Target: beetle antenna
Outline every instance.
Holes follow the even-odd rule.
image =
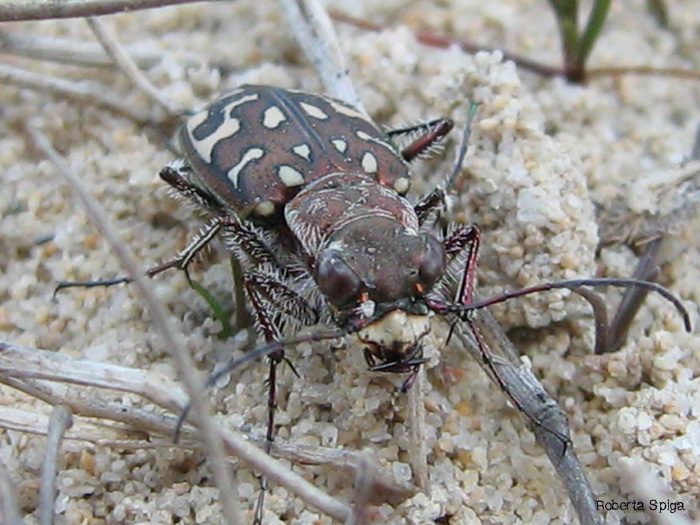
[[[447,181],[445,192],[446,193],[451,189],[456,178],[463,166],[463,162],[466,155],[472,126],[479,104],[479,103],[471,101],[466,123],[463,132],[456,160],[452,171]]]
[[[689,312],[678,298],[665,288],[657,283],[635,279],[601,278],[593,278],[591,279],[577,279],[547,283],[504,293],[488,299],[467,304],[443,304],[435,303],[431,305],[436,312],[449,313],[455,313],[461,316],[468,317],[469,313],[496,304],[515,298],[536,293],[557,289],[568,289],[575,292],[581,287],[614,287],[629,288],[634,287],[657,293],[672,304],[683,319],[685,330],[690,333],[692,329]],[[581,294],[595,309],[596,307],[585,294]]]

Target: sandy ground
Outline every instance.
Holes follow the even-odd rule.
[[[682,166],[691,151],[700,115],[698,82],[668,78],[629,76],[596,80],[583,87],[521,71],[495,53],[472,56],[455,49],[441,50],[418,44],[403,23],[512,51],[552,64],[559,62],[557,31],[545,1],[372,2],[356,1],[348,14],[397,27],[380,34],[338,26],[354,82],[368,111],[377,121],[390,126],[445,115],[464,125],[469,98],[481,104],[453,209],[454,221],[480,223],[484,238],[479,274],[480,295],[575,276],[630,276],[637,261],[636,251],[624,244],[601,246],[598,213],[619,205],[626,212],[619,224],[631,231],[636,217],[660,214],[659,197],[682,187]],[[172,363],[137,291],[127,286],[104,289],[69,290],[50,300],[56,281],[116,276],[124,272],[69,190],[23,131],[25,123],[42,129],[101,205],[146,268],[171,257],[202,222],[165,193],[156,172],[174,157],[160,137],[105,109],[34,91],[0,85],[0,181],[0,336],[14,344],[176,376]],[[700,466],[700,338],[683,332],[680,318],[663,298],[650,296],[633,325],[628,343],[615,355],[592,356],[593,322],[581,300],[546,294],[493,309],[571,421],[572,438],[596,495],[606,503],[638,500],[626,471],[637,466],[660,481],[659,501],[684,505],[688,517],[697,518]],[[453,515],[451,523],[572,523],[576,515],[556,475],[523,419],[462,348],[443,348],[430,364],[425,395],[430,488],[397,505],[377,506],[375,523],[432,523],[440,516]],[[229,5],[202,4],[109,17],[122,42],[161,53],[164,59],[146,72],[166,98],[185,108],[200,107],[219,93],[245,82],[315,90],[321,89],[275,3],[240,0]],[[139,441],[121,445],[67,440],[59,474],[56,523],[220,523],[218,495],[201,453],[174,446],[151,446]],[[339,351],[305,345],[288,353],[302,379],[282,366],[278,438],[281,442],[372,451],[388,471],[410,480],[407,400],[396,391],[401,379],[366,372],[361,352],[348,341]],[[668,1],[672,29],[660,29],[639,1],[614,3],[608,24],[591,61],[591,66],[643,65],[697,69],[700,11],[694,1]],[[182,275],[165,274],[153,282],[201,369],[209,370],[232,354],[233,342],[216,337],[221,327]],[[259,363],[239,372],[211,398],[223,424],[256,436],[264,435],[266,412],[266,367]],[[682,298],[697,325],[699,247],[695,214],[689,213],[663,242],[661,282]],[[39,471],[45,448],[43,437],[12,430],[0,432],[0,457],[14,481],[27,523],[35,523]],[[98,83],[147,115],[153,106],[118,71],[58,65],[5,56],[2,61],[46,74]],[[266,523],[331,523],[282,488],[273,487],[266,506]],[[194,266],[193,275],[230,309],[231,275],[221,249]],[[95,41],[84,20],[5,24],[2,31]],[[443,153],[416,167],[413,193],[418,196],[443,180],[452,163],[456,132]],[[294,470],[341,499],[352,497],[352,478],[334,468],[293,466]],[[50,408],[4,386],[0,391],[2,407],[48,415]],[[254,473],[244,466],[237,469],[237,491],[248,513],[258,492]],[[114,403],[144,407],[142,398],[110,391],[85,391]],[[605,512],[607,522],[652,523],[648,513]],[[434,341],[438,348],[445,329],[435,320]],[[612,290],[603,295],[611,305],[620,295]]]

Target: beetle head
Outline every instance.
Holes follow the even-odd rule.
[[[445,252],[440,242],[430,234],[412,234],[396,221],[379,215],[369,215],[348,223],[332,234],[316,259],[314,276],[320,291],[324,294],[337,314],[347,313],[370,301],[375,305],[374,311],[368,312],[368,306],[363,306],[369,322],[390,311],[399,308],[411,313],[426,314],[427,310],[419,306],[423,297],[443,274],[445,269]]]
[[[433,235],[412,233],[392,218],[372,214],[347,223],[332,235],[317,257],[314,276],[319,289],[328,300],[337,322],[357,332],[360,341],[366,345],[365,354],[372,369],[403,373],[416,367],[422,360],[421,340],[429,331],[428,308],[423,298],[444,273],[446,256],[442,245]]]

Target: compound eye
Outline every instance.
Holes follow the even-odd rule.
[[[417,289],[421,294],[431,289],[437,280],[443,276],[446,266],[446,258],[444,249],[442,245],[438,240],[431,236],[425,234],[424,239],[424,247],[419,265],[419,271]]]
[[[316,281],[320,290],[334,305],[339,307],[347,305],[357,299],[362,284],[360,279],[354,271],[335,253],[323,252],[318,260],[316,268]]]

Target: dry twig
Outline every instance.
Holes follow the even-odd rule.
[[[70,411],[65,405],[56,405],[52,411],[47,432],[46,455],[42,466],[40,491],[39,498],[39,517],[41,525],[52,525],[54,521],[54,502],[56,494],[56,481],[58,469],[58,460],[60,447],[66,431],[72,424],[72,416]]]
[[[132,81],[134,85],[158,105],[162,107],[169,116],[173,116],[182,111],[170,102],[162,97],[157,89],[139,69],[137,65],[119,43],[113,32],[106,23],[95,17],[88,17],[87,21],[96,36],[105,50],[128,79]]]
[[[35,89],[41,91],[46,91],[66,98],[79,100],[86,103],[106,108],[141,124],[148,122],[148,118],[144,118],[144,112],[136,110],[131,106],[124,103],[121,97],[111,93],[102,86],[89,82],[76,82],[27,71],[20,68],[0,63],[0,83]]]
[[[93,16],[121,13],[129,11],[147,9],[179,4],[199,2],[204,0],[63,0],[59,2],[55,0],[11,0],[0,3],[0,22],[13,21],[42,20],[62,18],[69,18]]]
[[[21,517],[15,488],[3,462],[0,461],[0,521],[9,525],[23,525],[23,521]]]
[[[188,400],[182,389],[170,379],[158,373],[133,369],[112,364],[70,359],[58,353],[19,347],[5,342],[0,342],[0,381],[52,404],[64,403],[78,416],[122,422],[129,427],[102,426],[98,429],[79,421],[67,437],[107,444],[120,440],[138,440],[139,446],[146,441],[162,446],[175,446],[170,440],[178,418],[109,402],[99,396],[81,395],[73,390],[49,382],[64,382],[113,389],[140,395],[159,406],[177,413],[182,411]],[[220,429],[226,449],[320,510],[341,521],[347,519],[351,512],[349,508],[323,492],[230,430]],[[0,406],[0,427],[40,434],[46,433],[46,417]],[[408,489],[401,489],[385,474],[379,478],[376,486],[390,494],[406,494]],[[312,464],[312,456],[321,464],[330,457],[317,451],[314,456],[309,450],[303,453],[297,450],[298,457],[304,457]],[[338,463],[352,471],[356,470],[357,460],[345,454],[338,457]],[[197,436],[187,426],[183,432],[188,444]],[[287,449],[287,457],[292,453]]]
[[[37,130],[30,128],[28,130],[37,145],[51,161],[82,202],[85,208],[113,249],[127,272],[143,296],[149,308],[155,324],[166,342],[166,347],[171,349],[172,355],[189,395],[194,414],[202,432],[201,436],[206,445],[206,450],[217,486],[225,496],[221,499],[224,516],[229,523],[241,523],[240,512],[236,503],[233,480],[224,455],[221,434],[217,425],[211,415],[210,409],[204,398],[202,382],[190,357],[186,350],[180,334],[175,330],[163,305],[157,298],[150,283],[143,274],[131,250],[120,240],[118,235],[110,224],[104,211],[85,189],[81,181],[70,169],[43,134]]]
[[[324,87],[324,91],[330,95],[338,98],[365,112],[363,105],[353,85],[330,17],[325,9],[318,0],[279,0],[281,5],[284,10],[291,28],[294,32],[301,47],[307,55],[308,59],[315,67]]]
[[[5,54],[52,62],[69,64],[87,67],[114,67],[114,61],[99,44],[58,37],[48,37],[23,34],[17,31],[0,30],[0,50]],[[162,62],[165,54],[158,49],[150,49],[138,44],[124,46],[124,50],[139,68],[148,69]],[[187,66],[198,66],[204,62],[204,58],[191,55],[180,55],[179,60]]]

